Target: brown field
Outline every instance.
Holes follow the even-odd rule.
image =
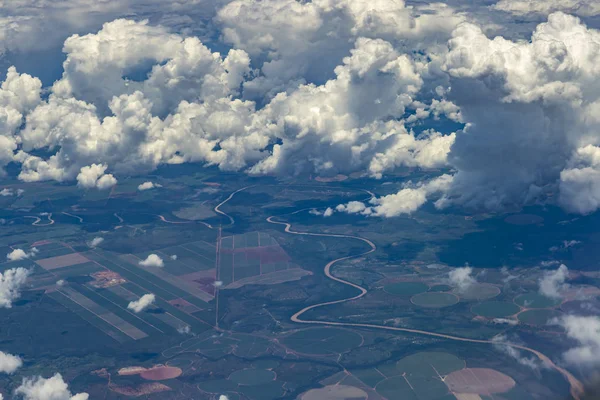
[[[457,400],[481,400],[481,398],[478,394],[472,393],[453,393]]]
[[[313,389],[301,395],[301,400],[345,400],[349,399],[354,400],[366,399],[370,396],[365,391],[357,387],[337,384],[324,387],[324,388]]]
[[[144,371],[139,375],[146,380],[151,380],[155,381],[173,379],[179,377],[183,371],[179,368],[175,367],[163,366],[159,366]]]
[[[445,382],[451,391],[457,393],[466,393],[487,395],[506,392],[513,388],[516,383],[512,378],[496,370],[485,368],[467,368],[453,372],[445,377]]]
[[[78,252],[70,254],[42,259],[35,261],[38,265],[47,270],[52,270],[69,266],[85,263],[91,261]]]
[[[112,384],[110,387],[111,390],[117,393],[128,396],[135,397],[143,396],[155,393],[163,392],[172,390],[170,387],[160,383],[155,382],[153,383],[145,383],[134,387],[130,386],[121,386]]]
[[[216,279],[216,271],[213,267],[213,269],[205,270],[179,276],[178,278],[194,284],[201,290],[213,296],[215,295],[215,288],[214,283]]]
[[[118,375],[126,376],[131,375],[138,375],[143,372],[147,370],[146,368],[138,366],[133,366],[131,367],[125,367],[118,370]]]

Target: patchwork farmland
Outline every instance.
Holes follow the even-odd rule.
[[[247,284],[274,284],[298,279],[311,273],[302,269],[297,265],[292,263],[290,257],[274,238],[263,232],[251,232],[244,234],[221,238],[219,270],[219,279],[225,289],[235,289]]]

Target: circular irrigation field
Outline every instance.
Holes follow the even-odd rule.
[[[301,395],[300,399],[303,400],[347,400],[345,399],[360,400],[366,399],[370,396],[363,390],[354,386],[340,385],[330,385],[322,388],[312,389]]]
[[[459,300],[458,296],[451,293],[437,292],[425,292],[411,297],[411,302],[416,305],[421,307],[430,308],[441,308],[451,306],[457,304]]]
[[[535,309],[529,310],[523,312],[518,315],[518,319],[523,323],[533,325],[547,325],[548,321],[555,317],[559,316],[561,313],[557,311],[549,309]]]
[[[465,289],[459,292],[458,289],[454,289],[454,293],[467,300],[485,300],[493,298],[499,295],[501,291],[498,287],[491,284],[481,283],[476,283],[471,285],[470,285]]]
[[[514,300],[516,304],[522,307],[529,308],[546,308],[553,307],[560,304],[560,300],[547,297],[542,295],[538,293],[528,293],[517,296]]]
[[[503,393],[508,391],[514,387],[516,383],[511,377],[493,369],[483,368],[467,368],[450,373],[445,378],[445,382],[453,393],[467,393],[487,395],[498,393]]]
[[[239,385],[246,385],[250,386],[259,385],[275,380],[276,376],[275,372],[271,371],[272,370],[256,369],[250,368],[236,371],[231,374],[228,379]]]
[[[313,328],[295,332],[281,340],[284,345],[297,352],[308,354],[338,354],[346,352],[361,345],[363,341],[363,337],[359,334],[345,329],[335,328]]]
[[[425,292],[429,289],[429,286],[421,282],[398,282],[394,283],[391,283],[384,286],[384,291],[388,293],[393,295],[406,296],[411,296]]]
[[[396,367],[400,374],[428,376],[446,375],[454,371],[459,370],[464,368],[466,364],[465,361],[452,354],[443,352],[420,352],[406,357],[400,360],[396,363]]]
[[[465,362],[452,354],[440,352],[421,352],[406,357],[397,362],[396,367],[397,374],[389,377],[379,382],[375,388],[378,394],[390,400],[410,400],[437,399],[446,398],[449,394],[449,390],[439,377],[461,369],[465,368]]]
[[[154,381],[163,380],[173,379],[178,377],[182,374],[182,370],[177,367],[161,366],[163,367],[157,367],[146,370],[141,373],[140,376],[145,379]]]
[[[471,311],[476,314],[484,317],[493,318],[497,318],[504,317],[516,314],[520,311],[520,307],[513,303],[506,302],[492,301],[488,301],[476,305],[472,307]]]

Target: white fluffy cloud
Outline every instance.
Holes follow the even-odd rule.
[[[331,77],[331,73],[351,48],[356,38],[382,39],[412,50],[416,50],[429,47],[433,42],[447,38],[453,27],[463,19],[450,8],[442,4],[408,7],[403,0],[317,0],[309,2],[300,2],[293,0],[234,0],[219,10],[217,20],[222,26],[223,40],[246,50],[260,67],[260,75],[253,80],[244,84],[245,93],[250,96],[272,95],[300,82],[311,83],[320,83]]]
[[[101,190],[109,189],[117,183],[117,181],[112,174],[105,174],[107,167],[106,165],[94,164],[88,166],[82,167],[77,177],[78,186],[85,188],[97,188]]]
[[[461,292],[465,291],[474,284],[476,283],[476,279],[472,276],[473,270],[469,265],[464,267],[455,268],[450,271],[448,276],[450,284],[455,287]]]
[[[565,360],[569,363],[582,366],[598,366],[600,363],[600,317],[596,316],[582,316],[568,315],[551,321],[562,326],[566,329],[567,336],[577,342],[577,346],[570,349],[563,355]]]
[[[21,357],[13,355],[0,351],[0,373],[5,373],[10,374],[14,373],[17,369],[21,367],[23,363]]]
[[[135,313],[139,313],[147,308],[155,302],[155,295],[153,294],[145,294],[137,300],[133,301],[129,303],[127,308],[135,312]]]
[[[20,165],[20,179],[28,182],[44,180],[77,181],[81,187],[109,188],[120,174],[142,174],[162,164],[196,162],[230,171],[246,171],[252,174],[303,174],[332,175],[360,172],[377,179],[400,168],[444,169],[454,175],[438,188],[422,182],[366,204],[363,213],[390,217],[414,211],[436,193],[443,199],[436,206],[450,205],[494,209],[537,202],[557,202],[570,212],[589,213],[600,207],[600,117],[600,39],[600,33],[573,17],[559,12],[549,14],[548,21],[537,26],[529,42],[488,37],[476,21],[441,4],[408,6],[401,0],[317,0],[303,3],[294,0],[222,0],[210,6],[222,39],[234,47],[225,54],[213,52],[197,37],[145,21],[119,19],[106,23],[97,32],[72,35],[64,42],[64,74],[42,97],[41,80],[10,69],[0,91],[0,168],[12,161]],[[426,127],[429,121],[442,119],[466,123],[463,130],[442,133]],[[572,0],[565,9],[591,16],[593,3]],[[508,8],[508,2],[500,1],[495,8]],[[532,1],[529,6],[538,9],[543,2]],[[65,0],[65,11],[77,0]],[[180,1],[181,10],[191,8]],[[522,8],[516,0],[510,7]],[[44,3],[51,13],[55,6]]]
[[[21,267],[9,269],[0,274],[0,308],[12,308],[12,302],[20,297],[20,290],[25,283],[30,274],[30,270]]]
[[[87,400],[90,396],[86,393],[79,393],[74,395],[69,391],[67,383],[63,379],[61,374],[57,373],[50,378],[44,378],[40,376],[32,378],[24,378],[22,383],[15,391],[15,395],[21,395],[24,400]]]
[[[160,187],[162,187],[162,185],[154,183],[150,181],[148,181],[138,185],[137,189],[140,191],[144,191]]]
[[[452,182],[453,176],[445,174],[426,182],[420,182],[416,184],[409,182],[405,188],[394,194],[387,195],[379,198],[374,198],[369,201],[370,206],[358,201],[352,201],[346,204],[341,204],[336,207],[336,211],[352,214],[360,214],[372,216],[393,217],[405,214],[411,214],[425,203],[430,195],[447,191]],[[441,207],[445,206],[445,198],[441,197],[436,203],[436,206]]]
[[[146,259],[139,261],[139,265],[149,267],[162,267],[164,266],[164,262],[162,258],[156,254],[149,254]]]
[[[530,41],[515,42],[499,37],[489,39],[478,26],[468,23],[460,25],[453,34],[443,68],[448,72],[452,89],[448,98],[460,107],[462,116],[467,125],[463,132],[457,135],[448,158],[451,165],[458,170],[448,196],[454,204],[495,209],[511,205],[521,205],[544,199],[547,194],[559,191],[561,204],[570,211],[589,212],[595,209],[594,174],[576,172],[584,168],[595,168],[587,153],[582,157],[583,148],[597,143],[599,122],[595,111],[600,103],[599,76],[600,32],[587,28],[578,18],[561,13],[555,13],[548,16],[548,21],[537,26]]]
[[[32,257],[36,255],[39,251],[36,247],[32,247],[28,252],[24,251],[24,250],[19,248],[15,249],[9,253],[7,255],[7,260],[12,261],[24,260],[24,259]]]
[[[566,281],[569,275],[568,268],[562,263],[557,270],[553,271],[546,271],[539,283],[539,292],[544,295],[548,297],[555,298],[561,298],[563,294],[570,286]]]

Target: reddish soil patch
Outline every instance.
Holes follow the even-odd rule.
[[[182,370],[176,367],[160,366],[162,367],[157,367],[144,371],[139,375],[143,378],[147,380],[151,380],[155,381],[173,379],[178,377],[182,374]]]
[[[194,280],[194,281],[199,289],[213,296],[215,296],[215,285],[214,287],[215,278],[211,277],[206,277],[208,278],[202,278]]]
[[[51,270],[84,263],[91,261],[79,253],[70,254],[59,256],[38,260],[36,262],[38,265],[47,270]]]
[[[510,377],[496,370],[485,368],[466,368],[461,370],[453,372],[445,377],[445,384],[449,387],[450,391],[458,393],[473,393],[487,395],[507,392],[515,386],[515,381]]]
[[[147,369],[143,367],[139,367],[135,366],[137,367],[128,367],[122,368],[118,371],[118,375],[126,376],[129,375],[138,375],[147,370]]]

